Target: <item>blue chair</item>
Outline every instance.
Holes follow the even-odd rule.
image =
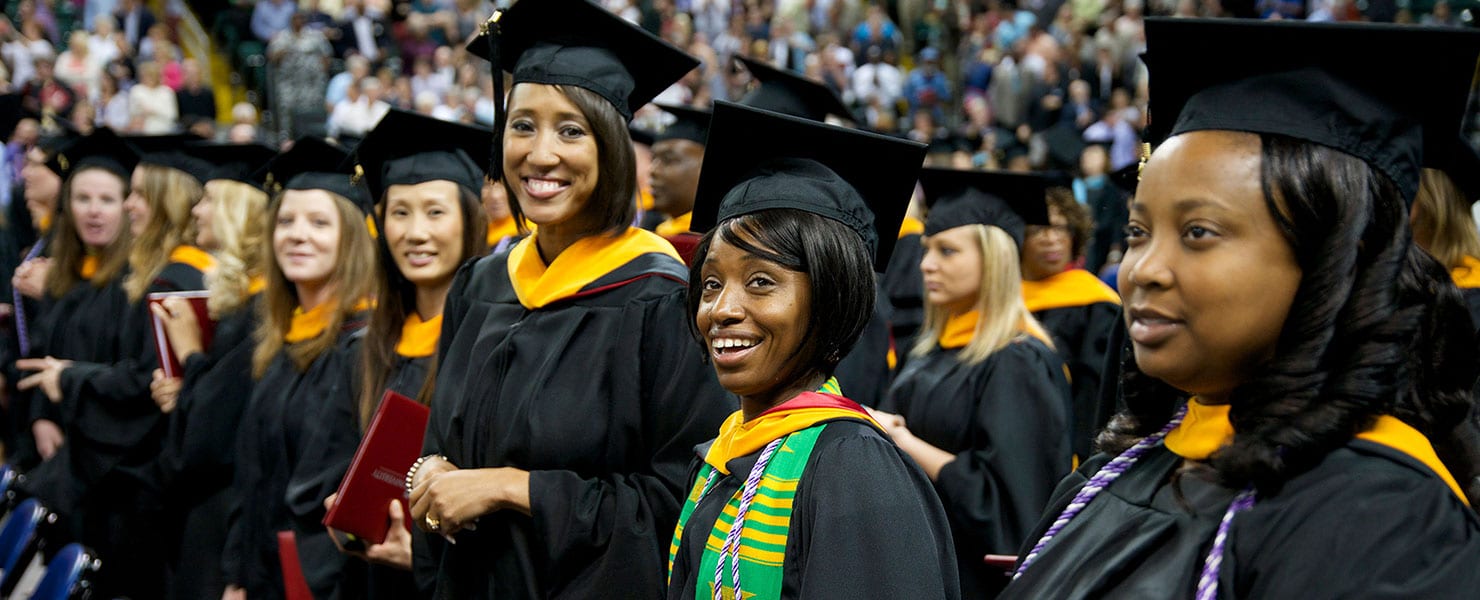
[[[22,501],[15,509],[0,530],[0,571],[6,579],[14,579],[13,574],[16,569],[21,566],[20,561],[22,557],[34,552],[34,548],[37,530],[50,514],[35,498]]]
[[[17,472],[8,464],[0,465],[0,496],[9,491],[17,476]]]
[[[92,578],[99,568],[101,561],[80,544],[73,543],[65,546],[55,555],[47,565],[45,574],[31,595],[31,600],[65,600],[87,596],[92,584]]]

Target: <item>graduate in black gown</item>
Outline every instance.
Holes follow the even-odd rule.
[[[929,475],[947,510],[956,546],[963,598],[992,598],[1007,581],[1000,569],[982,563],[986,554],[1011,554],[1027,538],[1056,483],[1074,467],[1070,443],[1070,398],[1063,360],[1056,354],[1047,334],[1022,304],[1018,251],[1026,224],[1043,224],[1048,219],[1042,194],[1048,179],[1038,175],[923,169],[919,179],[930,208],[924,231],[924,254],[920,268],[924,280],[926,317],[909,362],[896,379],[879,410],[893,438]]]
[[[156,465],[154,485],[163,498],[166,518],[164,528],[169,574],[169,598],[219,598],[225,586],[221,566],[230,511],[235,499],[231,487],[234,472],[237,430],[253,389],[251,358],[255,344],[251,337],[257,326],[255,303],[263,287],[267,195],[250,175],[276,154],[268,147],[252,144],[193,146],[189,151],[216,166],[204,185],[204,195],[191,212],[194,219],[195,246],[212,254],[216,266],[205,274],[208,313],[213,324],[202,324],[184,298],[169,298],[150,309],[161,326],[183,371],[180,377],[166,378],[163,370],[154,370],[150,395],[168,420],[162,452]],[[203,329],[210,327],[210,343],[204,341]]]
[[[1080,260],[1088,243],[1092,225],[1084,207],[1077,203],[1068,189],[1055,180],[1045,192],[1050,222],[1045,226],[1028,226],[1025,231],[1022,257],[1023,295],[1026,306],[1053,339],[1055,347],[1069,369],[1072,396],[1074,400],[1073,447],[1076,457],[1081,461],[1091,455],[1094,436],[1113,412],[1114,406],[1102,407],[1098,401],[1111,331],[1120,315],[1119,296],[1090,271],[1071,267]]]
[[[354,158],[376,203],[378,265],[373,293],[377,300],[364,335],[357,343],[360,357],[348,386],[354,393],[339,395],[321,422],[312,446],[323,459],[319,481],[332,486],[321,493],[334,494],[348,468],[350,461],[386,392],[392,391],[425,404],[431,401],[437,360],[436,353],[446,295],[459,266],[486,253],[486,222],[478,196],[486,171],[470,156],[486,154],[493,137],[489,130],[447,122],[404,111],[391,110],[354,150]],[[362,548],[340,548],[359,559],[347,562],[339,596],[363,598],[408,598],[416,595],[412,573],[412,534],[404,517],[404,502],[392,501],[384,510],[390,519],[390,531],[382,543]]]
[[[455,279],[444,308],[437,377],[425,447],[428,457],[411,470],[412,512],[417,527],[455,539],[455,545],[435,536],[429,552],[415,555],[416,563],[435,565],[435,595],[442,598],[589,597],[654,597],[662,594],[668,537],[679,513],[691,447],[709,438],[734,406],[703,361],[704,354],[685,335],[684,283],[688,275],[670,244],[651,232],[633,228],[636,171],[626,126],[632,112],[696,65],[695,60],[586,0],[519,1],[493,26],[499,30],[470,42],[472,52],[496,55],[496,83],[506,69],[514,74],[505,127],[496,128],[495,165],[509,190],[513,212],[539,228],[509,250],[465,265]]]
[[[837,94],[822,83],[759,61],[737,56],[736,60],[745,67],[758,84],[738,102],[746,106],[789,115],[823,123],[830,117],[852,120],[853,116]],[[866,406],[874,406],[881,400],[891,381],[889,305],[876,302],[873,315],[860,338],[838,366],[835,374],[849,398]],[[787,145],[794,141],[777,139],[771,142],[778,145]]]
[[[258,174],[271,191],[266,238],[272,253],[264,258],[265,288],[257,301],[258,321],[251,364],[256,383],[238,428],[233,493],[237,500],[230,518],[223,567],[227,588],[226,598],[282,598],[285,594],[277,533],[293,532],[303,575],[315,597],[331,596],[339,587],[344,560],[322,525],[324,489],[335,485],[340,475],[324,469],[339,456],[314,443],[327,411],[353,394],[349,387],[359,355],[352,342],[361,335],[369,313],[376,256],[367,220],[371,197],[361,182],[342,167],[348,154],[318,138],[299,138],[290,150],[277,156]]]
[[[31,356],[59,366],[70,360],[104,363],[119,360],[122,354],[118,327],[127,303],[119,285],[126,267],[131,236],[123,209],[130,177],[138,155],[110,130],[102,130],[76,140],[52,155],[45,166],[63,180],[46,258],[43,304],[47,307],[31,335]],[[49,398],[45,390],[22,391],[13,402],[23,408],[41,465],[29,470],[23,489],[38,496],[54,510],[71,517],[78,515],[81,487],[68,468],[71,452],[65,439],[73,421],[73,411]],[[67,521],[67,530],[80,537],[80,517]],[[60,393],[59,385],[53,384],[54,391]]]
[[[699,235],[690,231],[694,203],[708,132],[710,112],[683,106],[659,104],[674,119],[662,131],[656,134],[651,145],[652,153],[648,179],[655,210],[665,216],[665,220],[654,227],[653,231],[673,244],[686,263],[691,262]]]
[[[707,230],[690,271],[688,305],[694,315],[693,334],[708,352],[722,386],[741,397],[741,409],[728,418],[716,439],[695,448],[689,479],[691,489],[673,537],[668,599],[708,600],[721,588],[726,598],[958,598],[956,566],[946,515],[926,476],[866,412],[841,392],[832,372],[873,315],[874,269],[884,266],[915,180],[912,168],[924,159],[924,145],[825,125],[721,102],[717,105],[693,223]]]
[[[43,315],[55,298],[48,295],[46,286],[51,262],[49,249],[51,225],[56,221],[58,203],[63,183],[62,177],[47,166],[56,151],[76,140],[77,135],[59,134],[41,138],[35,147],[28,149],[21,171],[24,205],[33,230],[38,231],[35,243],[25,249],[12,277],[12,304],[11,335],[5,341],[7,356],[0,364],[6,382],[6,392],[11,400],[6,410],[6,426],[14,430],[6,449],[6,462],[22,471],[30,470],[43,459],[37,451],[35,424],[42,430],[41,436],[54,436],[51,440],[60,440],[61,433],[53,421],[35,421],[32,414],[32,394],[23,394],[15,387],[21,376],[15,365],[16,359],[37,356],[34,352],[37,341],[46,338],[45,327],[49,322]]]
[[[909,352],[924,318],[924,296],[923,279],[919,271],[919,263],[923,253],[921,240],[924,229],[923,221],[907,213],[900,229],[890,263],[880,278],[880,301],[884,303],[888,318],[891,347],[889,367],[893,373],[898,373],[908,361]],[[912,206],[918,205],[912,199]]]
[[[1146,19],[1154,120],[1150,138],[1161,142],[1145,165],[1131,212],[1125,260],[1119,275],[1133,354],[1122,366],[1125,406],[1099,440],[1103,453],[1062,483],[1003,598],[1234,598],[1465,597],[1480,589],[1480,522],[1429,440],[1449,430],[1470,410],[1475,354],[1470,332],[1443,323],[1465,309],[1443,267],[1409,242],[1407,203],[1418,188],[1426,131],[1417,123],[1430,113],[1460,114],[1480,49],[1480,34],[1459,30],[1438,35],[1399,27]]]
[[[121,312],[93,318],[112,318],[105,326],[115,332],[119,352],[112,359],[64,362],[46,358],[17,361],[18,369],[36,371],[17,384],[23,389],[40,389],[48,399],[61,405],[70,423],[63,453],[79,499],[70,518],[81,520],[81,539],[106,561],[100,575],[100,587],[104,594],[157,597],[165,590],[165,548],[158,536],[149,535],[164,522],[160,499],[152,483],[154,466],[162,446],[164,418],[148,393],[150,377],[158,363],[152,339],[146,296],[151,293],[202,289],[204,272],[211,267],[212,259],[183,238],[191,225],[190,212],[202,193],[201,179],[210,167],[202,161],[167,148],[179,142],[171,140],[164,145],[145,144],[135,147],[143,153],[132,173],[128,196],[123,205],[131,237],[126,274],[120,282],[124,305]],[[63,467],[56,460],[37,471]]]

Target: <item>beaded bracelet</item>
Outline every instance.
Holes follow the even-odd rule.
[[[413,489],[413,483],[415,476],[426,461],[431,458],[438,458],[445,461],[449,459],[443,455],[427,455],[418,458],[409,469],[406,475],[405,482],[406,493],[409,495]]]

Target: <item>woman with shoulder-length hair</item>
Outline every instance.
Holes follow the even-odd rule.
[[[703,363],[703,355],[683,338],[685,268],[670,244],[658,236],[631,226],[635,216],[636,170],[627,125],[631,113],[696,65],[692,58],[587,0],[519,1],[468,46],[475,53],[494,56],[496,84],[505,69],[513,73],[513,87],[496,131],[494,174],[508,189],[513,214],[539,228],[507,251],[474,262],[460,270],[447,297],[438,351],[439,366],[423,458],[407,474],[414,523],[439,536],[417,563],[435,566],[435,595],[446,598],[524,596],[584,598],[612,593],[648,597],[662,595],[667,536],[677,517],[691,447],[707,438],[734,406]]]
[[[1126,253],[1119,275],[1132,354],[1121,364],[1125,408],[1098,439],[1103,453],[1062,484],[1002,598],[1100,598],[1124,595],[1211,598],[1453,597],[1480,588],[1480,522],[1434,447],[1470,410],[1476,353],[1462,304],[1443,267],[1411,243],[1407,204],[1418,188],[1431,117],[1460,121],[1480,49],[1480,33],[1459,31],[1438,34],[1383,26],[1146,19],[1154,120],[1149,134],[1161,143],[1146,161],[1130,212]],[[1251,39],[1261,40],[1248,53],[1223,50]]]
[[[347,387],[357,356],[351,342],[365,326],[375,270],[374,246],[366,221],[370,196],[356,176],[341,167],[348,154],[317,138],[299,138],[291,149],[274,158],[261,174],[274,193],[267,210],[265,286],[257,305],[258,321],[251,365],[256,381],[237,436],[234,493],[240,501],[232,514],[223,564],[228,598],[282,598],[284,593],[277,537],[279,531],[294,531],[302,570],[313,594],[328,595],[338,586],[343,560],[320,523],[324,513],[319,486],[297,484],[321,479],[322,450],[311,443],[329,406],[352,393]]]
[[[705,234],[697,246],[687,294],[694,336],[704,345],[721,385],[741,398],[741,406],[691,460],[690,489],[670,549],[669,598],[893,597],[906,592],[912,598],[959,598],[956,567],[946,516],[927,478],[860,405],[847,398],[834,373],[873,317],[875,271],[885,264],[915,180],[911,168],[925,158],[923,145],[720,102],[716,107],[693,222]]]
[[[138,542],[141,532],[157,529],[164,517],[156,492],[149,483],[163,441],[162,415],[149,397],[149,376],[157,366],[145,297],[147,293],[201,289],[203,272],[211,266],[210,256],[181,242],[189,225],[189,212],[201,193],[200,177],[210,166],[182,153],[165,149],[178,141],[156,139],[135,148],[161,151],[144,154],[133,171],[128,195],[123,205],[133,242],[129,251],[127,272],[121,283],[126,305],[111,326],[116,327],[120,352],[110,360],[83,361],[31,360],[18,362],[19,369],[38,371],[20,382],[22,388],[40,387],[48,398],[69,408],[75,433],[69,436],[73,474],[86,491],[80,511],[85,515],[81,534],[100,555],[113,556],[104,588],[107,594],[145,596],[164,593],[165,568],[162,549],[157,540]]]
[[[312,446],[318,448],[323,464],[318,482],[329,506],[364,433],[387,392],[394,392],[428,405],[432,399],[445,300],[459,266],[486,253],[486,220],[479,196],[486,171],[469,157],[487,151],[494,135],[488,130],[451,123],[408,112],[392,109],[353,152],[373,198],[378,198],[374,213],[380,235],[376,243],[380,260],[374,277],[375,303],[364,335],[358,342],[359,363],[348,387],[355,391],[335,398]],[[340,594],[369,598],[402,598],[416,595],[412,574],[412,540],[401,501],[390,501],[385,508],[391,521],[385,541],[359,550],[340,549],[367,562],[347,563]]]
[[[924,227],[920,270],[923,276],[925,317],[910,358],[879,408],[893,439],[925,470],[946,508],[956,546],[963,598],[992,597],[1006,584],[1001,572],[983,563],[985,554],[1011,554],[1024,541],[1050,497],[1055,483],[1073,468],[1070,400],[1066,368],[1043,329],[1026,308],[1021,293],[1019,253],[1026,227],[1047,222],[1044,190],[1053,181],[1043,175],[923,169],[920,179],[929,210]]]
[[[126,266],[131,239],[122,207],[128,192],[129,175],[137,161],[137,154],[109,129],[67,142],[45,158],[44,169],[58,178],[58,193],[45,240],[47,254],[37,316],[28,328],[30,349],[16,362],[17,372],[22,365],[39,366],[26,358],[41,358],[41,365],[70,360],[107,361],[118,357],[116,324],[126,305],[119,283]],[[12,410],[23,410],[22,422],[40,462],[50,461],[62,447],[69,416],[40,389],[12,399]],[[35,487],[55,490],[46,498],[49,505],[66,515],[79,501],[61,462],[46,468],[56,478],[42,485],[41,480],[49,478],[38,470],[27,474]],[[28,165],[29,181],[41,183],[47,180]],[[33,151],[32,160],[41,158],[39,151]]]
[[[231,502],[237,430],[254,386],[251,374],[252,334],[257,324],[254,306],[263,286],[267,195],[250,175],[276,154],[268,146],[250,145],[194,145],[189,151],[216,167],[206,178],[203,196],[193,209],[195,246],[212,254],[216,266],[205,274],[207,315],[214,323],[209,343],[205,343],[201,325],[187,300],[173,296],[150,308],[163,327],[171,350],[183,370],[179,377],[166,378],[162,370],[155,370],[150,394],[169,421],[156,478],[170,516],[164,532],[170,551],[170,598],[218,597],[225,584],[221,568]]]

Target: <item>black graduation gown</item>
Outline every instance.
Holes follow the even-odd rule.
[[[115,293],[107,292],[110,305],[124,304],[121,313],[73,312],[73,320],[99,320],[93,327],[114,339],[114,358],[76,362],[61,373],[62,409],[66,442],[58,454],[32,471],[32,488],[50,507],[68,517],[84,543],[96,551],[105,562],[98,583],[101,593],[142,597],[161,597],[166,590],[165,544],[160,533],[164,517],[161,500],[154,486],[156,462],[162,449],[166,420],[150,396],[151,372],[158,367],[146,299],[129,303],[120,286]],[[203,272],[185,263],[169,263],[146,289],[148,293],[203,289]],[[54,483],[65,480],[58,496]]]
[[[890,323],[897,360],[895,372],[900,372],[906,363],[916,335],[924,320],[924,290],[923,277],[918,268],[923,254],[922,235],[912,234],[900,238],[897,242],[881,284],[890,306]]]
[[[322,354],[300,373],[285,352],[278,353],[255,385],[237,437],[237,465],[232,491],[240,503],[232,511],[223,566],[226,582],[244,587],[250,599],[282,598],[284,594],[277,539],[278,531],[294,531],[304,575],[316,597],[327,597],[336,588],[345,559],[334,545],[321,523],[324,512],[321,482],[330,476],[323,473],[323,466],[340,456],[333,448],[315,447],[327,409],[352,393],[345,387],[359,354],[355,340],[363,331],[363,315],[347,316],[335,346]]]
[[[456,546],[432,537],[430,554],[416,556],[417,564],[435,563],[437,598],[534,598],[657,597],[663,593],[668,547],[688,481],[684,478],[693,446],[710,438],[737,405],[720,387],[700,347],[690,336],[684,296],[687,272],[678,260],[654,253],[640,256],[584,287],[584,293],[532,311],[519,304],[508,274],[506,252],[463,266],[447,297],[439,345],[440,365],[424,453],[444,455],[460,468],[509,466],[528,470],[532,517],[508,510],[482,516],[475,531],[458,532]]]
[[[97,287],[90,281],[81,281],[60,297],[51,301],[40,329],[33,338],[32,357],[53,356],[60,359],[90,363],[107,364],[119,360],[123,355],[119,324],[128,308],[127,298],[121,287],[122,275]],[[80,501],[81,489],[68,468],[71,443],[63,445],[54,457],[29,470],[22,487],[30,493],[38,496],[53,510],[69,515],[76,514]],[[25,430],[29,430],[36,420],[50,420],[67,432],[72,425],[63,404],[53,403],[39,390],[20,393],[17,399],[26,406]],[[79,531],[69,522],[74,534],[81,535]]]
[[[941,470],[934,484],[949,516],[959,562],[963,598],[991,598],[1006,583],[999,570],[983,565],[984,554],[1012,554],[1027,536],[1050,497],[1055,485],[1071,468],[1069,389],[1059,356],[1039,340],[1024,335],[972,367],[957,360],[958,351],[939,349],[924,357],[914,358],[897,379],[881,409],[902,415],[914,436],[957,457]]]
[[[330,495],[336,493],[363,438],[360,426],[359,405],[363,364],[360,344],[364,341],[358,337],[351,340],[351,350],[354,361],[344,372],[346,378],[340,387],[349,391],[334,396],[320,419],[315,422],[315,431],[309,447],[314,449],[314,454],[304,457],[302,465],[295,472],[288,494],[296,512],[306,514]],[[349,599],[403,599],[417,596],[415,583],[410,572],[346,557],[339,579],[318,597],[330,596]],[[396,355],[396,360],[387,376],[386,389],[414,399],[420,395],[432,357],[410,358]]]
[[[1100,392],[1112,329],[1120,318],[1120,306],[1112,302],[1097,302],[1086,305],[1049,309],[1034,313],[1035,317],[1050,335],[1059,354],[1069,369],[1074,410],[1072,447],[1076,456],[1085,459],[1093,454],[1092,441],[1113,413],[1114,406],[1104,406]]]
[[[843,419],[829,422],[818,438],[797,486],[783,564],[782,598],[908,598],[919,600],[959,598],[957,564],[947,516],[928,478],[913,461],[873,427],[855,420]],[[670,600],[694,600],[697,581],[713,573],[697,573],[705,544],[723,507],[736,493],[759,457],[760,451],[727,462],[731,475],[717,478],[714,489],[693,509],[673,564],[667,596]],[[703,444],[690,470],[690,482],[694,481],[710,444]]]
[[[840,387],[849,398],[862,405],[875,406],[886,394],[892,378],[888,362],[891,341],[887,307],[876,302],[874,312],[859,339],[848,354],[840,361],[833,375],[838,379]]]
[[[1326,457],[1315,469],[1292,479],[1277,496],[1261,499],[1234,518],[1220,575],[1220,598],[1470,598],[1480,586],[1480,521],[1435,474],[1417,461],[1391,448],[1355,439]],[[1236,493],[1191,472],[1172,478],[1185,461],[1159,444],[1096,498],[1056,536],[1026,573],[1003,593],[1002,599],[1038,598],[1059,600],[1129,598],[1191,598],[1218,523]],[[1089,477],[1110,458],[1102,454],[1062,482],[1036,531],[1023,545],[1025,555]]]
[[[257,325],[256,305],[260,298],[255,298],[218,320],[209,347],[189,357],[183,364],[182,383],[174,410],[169,416],[163,451],[157,465],[157,486],[167,506],[171,580],[170,597],[179,599],[218,597],[225,585],[221,567],[230,512],[236,500],[231,487],[236,463],[236,435],[254,387],[252,373],[253,335]]]

